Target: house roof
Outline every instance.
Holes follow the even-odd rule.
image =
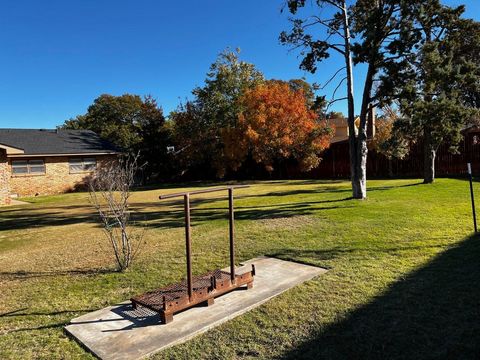
[[[15,156],[36,155],[92,154],[109,153],[118,153],[119,149],[107,141],[99,137],[95,132],[88,130],[66,130],[44,129],[0,129],[0,148],[6,149],[8,154]]]
[[[331,140],[331,144],[347,141],[349,135],[348,120],[343,117],[336,117],[327,119],[327,123],[335,128],[334,136]],[[360,120],[358,116],[355,120],[355,133],[357,133],[358,128],[360,124]]]

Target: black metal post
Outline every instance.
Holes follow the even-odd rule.
[[[192,276],[191,255],[191,230],[190,213],[190,209],[189,194],[188,193],[184,195],[185,224],[186,248],[187,272],[187,277],[188,295],[190,300],[192,300],[193,292]]]
[[[230,266],[231,282],[234,283],[235,281],[235,258],[234,235],[234,219],[233,196],[233,188],[229,188],[228,190],[229,204],[229,231],[230,253]]]
[[[473,182],[473,178],[472,174],[471,165],[470,163],[467,164],[468,176],[469,174],[470,189],[471,201],[473,218],[474,228],[475,233],[478,233],[477,226],[476,212],[474,199]]]

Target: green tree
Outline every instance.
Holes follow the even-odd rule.
[[[341,112],[332,111],[332,112],[327,113],[326,116],[329,119],[341,119],[345,118],[344,114]]]
[[[374,84],[385,65],[393,61],[390,47],[394,44],[404,44],[408,39],[399,38],[399,30],[406,1],[396,0],[357,0],[349,7],[346,0],[317,0],[312,3],[311,13],[306,17],[292,19],[293,26],[291,32],[282,32],[280,39],[282,43],[302,49],[302,60],[299,67],[313,73],[317,72],[317,64],[325,60],[335,53],[340,55],[344,60],[344,66],[337,70],[329,80],[323,86],[327,85],[343,73],[345,75],[340,80],[330,104],[339,100],[347,100],[348,108],[348,114],[350,161],[352,192],[353,198],[362,199],[366,197],[367,130],[368,114],[371,108],[377,106],[377,97]],[[354,80],[353,69],[355,64],[366,63],[367,69],[361,98],[360,117],[360,123],[357,135],[355,129],[355,113]],[[295,14],[308,3],[304,0],[290,0],[286,2],[290,13]],[[337,91],[345,83],[345,97],[335,98]]]
[[[94,100],[93,104],[88,107],[87,113],[66,121],[61,127],[68,129],[88,129],[94,131],[126,152],[132,154],[140,153],[140,161],[149,163],[145,169],[147,176],[166,177],[167,163],[166,147],[169,142],[170,133],[165,124],[165,120],[162,109],[151,96],[141,97],[137,95],[127,94],[116,96],[104,94]]]
[[[450,59],[452,62],[452,66],[456,67],[459,74],[461,74],[461,81],[448,82],[448,85],[452,87],[454,91],[459,92],[460,100],[468,107],[480,109],[480,62],[479,58],[480,50],[480,23],[469,19],[462,19],[457,22],[458,28],[449,34],[449,43],[453,45],[449,47],[452,52]]]
[[[479,86],[480,62],[478,58],[480,43],[480,25],[470,20],[460,19],[465,7],[450,8],[441,4],[439,0],[424,0],[422,6],[412,7],[405,19],[405,36],[409,37],[411,46],[415,51],[405,51],[401,48],[394,49],[399,61],[387,68],[380,87],[383,94],[400,99],[400,110],[404,119],[395,123],[395,131],[423,141],[424,159],[424,183],[432,183],[435,178],[435,160],[438,147],[443,143],[449,144],[453,152],[462,138],[461,131],[475,115],[474,107],[478,106],[477,98]]]
[[[89,106],[86,114],[78,116],[65,122],[62,128],[71,129],[88,129],[97,133],[114,144],[125,150],[133,152],[141,141],[140,130],[140,114],[142,111],[143,102],[140,96],[136,95],[127,94],[120,96],[115,96],[107,94],[103,94],[94,100],[93,104]]]
[[[215,148],[211,142],[215,137],[213,130],[210,127],[204,126],[204,120],[203,115],[199,107],[192,101],[188,101],[184,104],[180,104],[176,110],[171,112],[169,118],[172,125],[173,140],[174,150],[170,156],[174,158],[177,168],[176,174],[183,175],[192,170],[207,177],[214,176],[209,173],[213,168],[211,162]]]
[[[203,164],[213,167],[218,177],[223,177],[228,169],[232,167],[225,155],[225,139],[229,137],[228,132],[236,128],[239,114],[241,109],[238,100],[246,89],[251,89],[265,80],[262,73],[252,64],[239,60],[239,50],[233,51],[226,50],[220,54],[215,62],[211,66],[203,87],[198,87],[193,90],[194,99],[171,114],[172,119],[176,125],[177,147],[183,150],[182,155],[187,166],[194,164]]]
[[[170,156],[167,152],[167,147],[173,142],[173,131],[170,123],[165,120],[162,109],[154,98],[150,96],[146,96],[143,101],[139,123],[139,135],[142,140],[137,145],[135,150],[140,153],[140,160],[148,164],[143,168],[144,173],[147,177],[146,181],[163,180],[167,179],[175,174],[175,167]]]

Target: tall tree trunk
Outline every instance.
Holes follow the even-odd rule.
[[[354,95],[353,72],[353,64],[351,52],[351,37],[350,33],[348,12],[346,2],[344,0],[342,4],[343,22],[344,34],[345,50],[344,54],[347,77],[347,90],[348,112],[349,145],[351,182],[352,184],[352,195],[355,199],[360,191],[357,172],[357,155],[355,127],[355,118]]]
[[[359,129],[359,133],[357,139],[357,147],[356,154],[357,156],[355,178],[355,186],[356,192],[352,195],[356,199],[365,199],[367,196],[366,176],[367,172],[367,156],[368,152],[367,143],[367,138],[366,133],[362,133],[361,129]]]
[[[356,152],[357,158],[356,164],[357,168],[356,173],[357,193],[352,196],[357,199],[365,199],[367,195],[366,177],[367,173],[367,154],[368,156],[367,138],[368,114],[370,109],[371,93],[373,85],[373,78],[375,74],[375,67],[372,63],[375,61],[373,60],[369,65],[365,81],[360,117],[360,124],[357,139],[357,148]]]
[[[429,129],[425,128],[424,131],[424,183],[427,184],[433,183],[435,179],[435,167],[436,149],[433,143],[433,140],[430,133]]]

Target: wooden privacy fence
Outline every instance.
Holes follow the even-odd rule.
[[[442,145],[438,150],[435,164],[437,176],[457,176],[466,174],[466,163],[471,162],[474,174],[480,174],[480,131],[473,131],[465,134],[464,139],[459,146],[459,154],[452,154],[447,145]],[[369,151],[367,165],[367,175],[369,178],[394,176],[395,177],[423,177],[423,148],[421,142],[413,145],[408,156],[404,160],[395,159],[389,160],[383,155],[372,150]],[[348,178],[350,174],[349,149],[348,141],[333,144],[322,156],[322,160],[319,166],[308,173],[302,173],[296,164],[287,164],[285,171],[286,178]]]

